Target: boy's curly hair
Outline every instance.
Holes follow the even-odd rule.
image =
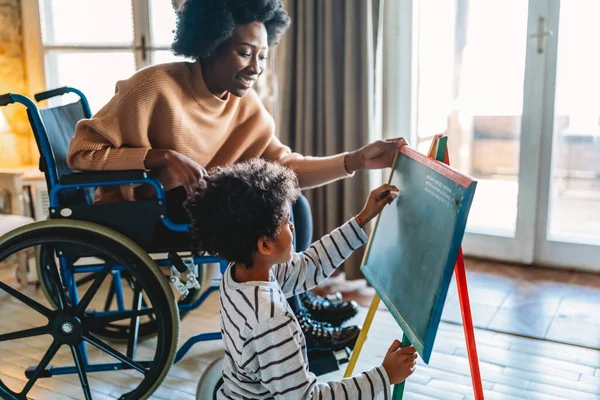
[[[218,46],[231,37],[236,26],[257,21],[263,23],[267,31],[269,48],[276,45],[292,21],[283,7],[282,0],[185,0],[177,12],[177,21],[174,41],[172,47],[175,54],[198,60],[212,55]]]
[[[195,245],[201,250],[220,257],[231,262],[241,263],[248,267],[252,266],[253,256],[257,250],[257,244],[260,237],[265,236],[276,239],[279,227],[287,215],[290,205],[295,202],[300,194],[297,177],[294,172],[280,164],[259,159],[253,159],[230,166],[214,168],[208,171],[193,195],[189,197],[184,206],[193,224],[192,235]]]

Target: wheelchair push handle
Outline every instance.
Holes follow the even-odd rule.
[[[39,102],[54,97],[66,94],[69,91],[67,86],[66,86],[58,88],[38,93],[34,95],[35,100]]]
[[[8,105],[14,103],[13,94],[11,93],[8,93],[0,95],[0,107],[3,107]]]

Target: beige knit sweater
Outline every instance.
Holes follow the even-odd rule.
[[[227,94],[226,98],[219,98],[211,93],[204,83],[199,62],[179,62],[152,66],[139,71],[128,79],[117,83],[115,96],[92,118],[79,121],[67,157],[67,162],[74,170],[145,170],[144,162],[148,149],[170,149],[185,155],[208,169],[214,166],[227,165],[255,157],[259,157],[280,162],[296,171],[302,188],[319,186],[335,180],[349,176],[344,166],[344,154],[327,157],[306,157],[293,152],[276,138],[274,120],[261,103],[256,92],[252,89],[242,98]],[[96,195],[96,202],[129,201],[149,196],[150,192],[130,186],[99,189]],[[162,169],[149,172],[160,180],[166,190],[172,189],[176,185]]]

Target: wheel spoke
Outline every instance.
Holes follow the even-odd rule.
[[[146,300],[147,294],[144,292],[142,296],[142,307],[144,308],[148,308],[148,304],[152,304],[148,301],[147,303]],[[148,316],[152,323],[153,322],[157,322],[152,314],[148,315]]]
[[[104,307],[104,311],[108,311],[109,310],[114,298],[115,294],[114,282],[110,286],[108,295],[107,296]]]
[[[86,400],[91,400],[92,398],[90,387],[88,382],[87,375],[85,369],[85,363],[79,345],[71,345],[70,347],[80,381]]]
[[[60,347],[61,345],[57,342],[53,342],[50,346],[48,350],[42,359],[40,363],[27,383],[20,394],[25,397],[37,380],[42,372],[46,367],[52,359]]]
[[[129,337],[127,347],[127,356],[131,358],[135,357],[136,350],[139,333],[139,327],[140,317],[136,316],[131,319],[130,323],[129,332]],[[132,308],[132,311],[139,311],[141,306],[142,298],[142,291],[139,286],[135,285],[134,288],[134,296]]]
[[[41,314],[49,318],[52,313],[52,311],[38,302],[32,299],[26,295],[13,288],[4,282],[0,281],[0,288],[9,294],[21,301]]]
[[[96,275],[95,273],[89,273],[89,274],[83,277],[76,281],[77,286],[79,286],[91,281],[95,279]]]
[[[112,268],[112,264],[107,263],[101,272],[97,274],[94,281],[87,291],[84,296],[81,300],[77,305],[76,311],[76,315],[81,316],[85,313],[84,312],[106,277]]]
[[[127,357],[115,349],[91,335],[84,335],[83,338],[85,340],[99,349],[103,351],[146,376],[148,371],[140,364],[131,359],[132,358]]]
[[[67,306],[68,302],[63,284],[60,278],[59,270],[54,260],[53,253],[54,255],[54,248],[46,248],[46,253],[45,255],[46,259],[43,258],[44,264],[44,268],[48,271],[48,275],[50,282],[50,288],[55,291],[56,295],[56,305],[59,310],[63,310]],[[51,258],[53,262],[48,262],[47,258]]]
[[[47,326],[33,328],[5,334],[0,334],[0,342],[19,339],[30,337],[37,336],[50,333],[50,325],[45,325]]]
[[[149,309],[144,309],[133,311],[116,312],[106,315],[99,316],[95,316],[92,314],[87,317],[90,322],[95,325],[100,324],[105,325],[109,323],[121,320],[133,318],[134,317],[149,316],[155,313],[154,308],[147,308]]]
[[[121,274],[124,279],[128,282],[129,286],[131,289],[135,289],[135,284],[133,278],[130,273],[126,270],[123,270]]]
[[[0,381],[0,398],[10,400],[19,400],[19,398],[15,396],[11,390],[5,385],[4,385],[2,381]]]

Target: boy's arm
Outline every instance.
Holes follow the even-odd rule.
[[[317,382],[316,376],[309,371],[299,339],[301,333],[291,316],[281,316],[272,318],[260,324],[252,332],[251,336],[244,345],[242,358],[246,369],[250,372],[254,372],[262,384],[275,399],[364,399],[391,399],[389,378],[382,365],[355,376],[337,381],[323,382]]]
[[[284,264],[277,264],[274,269],[274,273],[284,293],[287,297],[310,290],[328,277],[357,249],[368,242],[368,237],[353,217],[352,219],[311,245],[309,249],[301,253],[294,253],[291,262]]]

